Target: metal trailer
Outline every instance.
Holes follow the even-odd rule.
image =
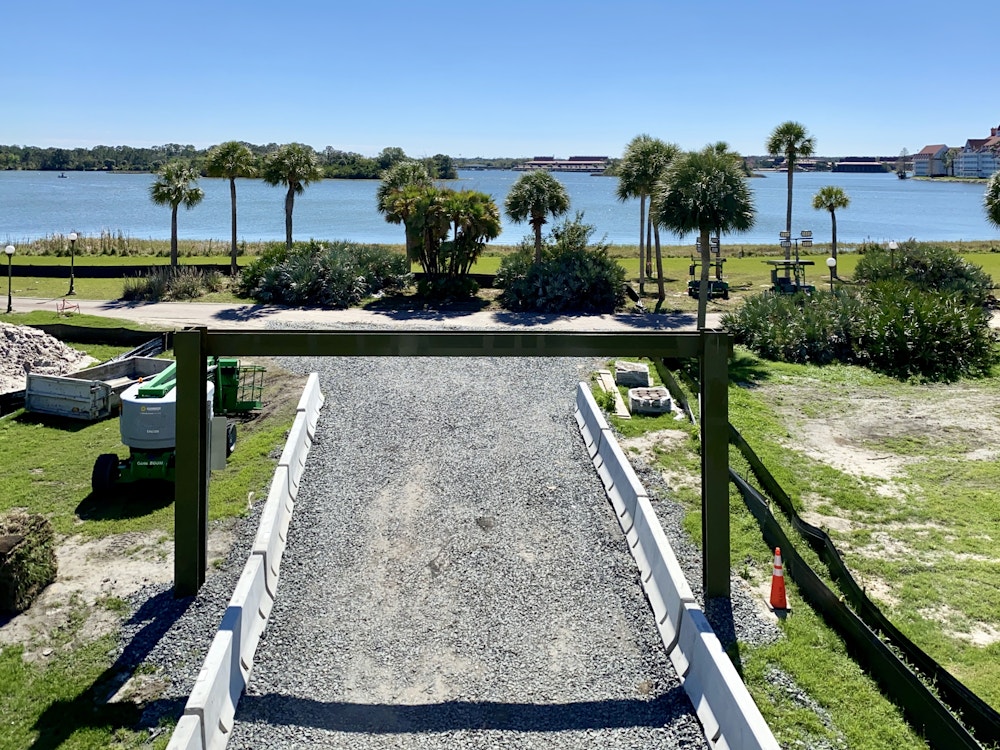
[[[96,421],[110,416],[121,409],[121,394],[132,385],[155,376],[173,364],[172,360],[137,356],[113,361],[65,375],[28,374],[25,393],[25,411],[89,421]]]

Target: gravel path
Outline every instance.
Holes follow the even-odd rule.
[[[230,748],[349,747],[353,749],[417,747],[589,748],[706,747],[705,739],[659,641],[632,561],[572,418],[574,387],[596,366],[593,361],[566,359],[386,359],[291,360],[302,371],[318,370],[327,399],[295,509],[275,607],[259,649],[248,692],[241,701]]]

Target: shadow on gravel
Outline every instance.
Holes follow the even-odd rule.
[[[679,685],[661,696],[650,699],[614,699],[551,704],[456,701],[417,705],[328,702],[277,694],[258,696],[244,695],[240,705],[241,720],[252,721],[256,720],[275,725],[300,726],[347,733],[391,734],[404,733],[428,733],[461,730],[490,730],[524,732],[555,732],[577,730],[620,729],[634,727],[664,727],[691,713],[690,703]]]
[[[170,715],[180,717],[185,700],[162,700],[140,705],[124,695],[121,700],[113,700],[129,678],[133,677],[152,649],[195,600],[194,596],[181,599],[174,598],[172,590],[168,589],[148,599],[127,622],[142,625],[111,666],[102,672],[92,683],[73,698],[54,701],[39,717],[34,727],[40,734],[29,750],[55,750],[62,747],[79,730],[84,737],[88,728],[94,727],[107,731],[113,736],[117,728],[132,730],[155,727],[160,716]]]
[[[697,322],[696,316],[688,313],[679,313],[667,315],[652,314],[621,313],[610,316],[615,322],[633,330],[665,330],[694,329]],[[532,313],[503,311],[494,314],[494,319],[498,323],[514,326],[533,326],[544,325],[567,319],[576,319],[581,321],[580,330],[587,330],[586,320],[589,315],[572,313],[561,314],[553,313]]]
[[[740,658],[736,634],[734,616],[731,599],[726,597],[715,597],[706,600],[704,610],[705,615],[716,634],[720,642],[740,676],[743,677],[742,663]]]

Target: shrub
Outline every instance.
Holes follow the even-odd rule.
[[[241,270],[237,283],[237,291],[240,296],[247,297],[254,297],[258,287],[265,273],[271,268],[284,262],[287,258],[287,249],[284,243],[273,243],[264,247],[260,254]]]
[[[979,267],[966,261],[954,251],[944,246],[920,245],[912,239],[902,243],[893,251],[873,243],[866,243],[855,273],[855,280],[868,283],[894,280],[908,283],[922,290],[958,294],[965,303],[980,305],[985,304],[993,286],[991,277]]]
[[[128,301],[160,301],[166,297],[168,288],[168,275],[157,269],[148,275],[126,278],[123,285],[122,299]]]
[[[240,286],[259,302],[334,308],[348,307],[377,292],[402,288],[409,278],[409,263],[403,255],[378,246],[339,242],[328,248],[314,243],[293,248],[290,252],[272,252],[267,257],[276,262],[267,264],[263,256],[255,261],[241,277]]]
[[[168,295],[173,299],[194,299],[202,295],[202,275],[198,269],[180,266],[165,272]]]
[[[780,361],[821,364],[836,362],[862,365],[900,379],[954,380],[959,377],[985,374],[995,360],[994,340],[988,325],[988,314],[983,307],[964,302],[959,295],[928,292],[904,282],[883,280],[854,292],[841,291],[834,295],[818,292],[810,298],[804,295],[784,296],[767,293],[749,298],[739,310],[723,316],[723,324],[732,331],[737,342],[744,344],[765,358]]]
[[[608,313],[624,306],[625,271],[608,253],[608,244],[603,240],[593,245],[588,244],[595,227],[583,223],[583,215],[579,213],[574,219],[565,221],[554,228],[543,249],[541,263],[534,263],[533,243],[523,242],[517,251],[503,258],[496,279],[496,284],[503,289],[498,301],[505,308],[514,311]]]
[[[930,380],[954,380],[964,375],[984,375],[995,360],[993,336],[989,328],[989,315],[982,306],[965,302],[960,294],[934,294],[899,281],[885,281],[873,284],[865,290],[865,304],[858,309],[855,354],[858,362],[897,378],[921,377]]]

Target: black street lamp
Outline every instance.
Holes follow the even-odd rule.
[[[12,276],[11,265],[12,258],[15,252],[15,247],[12,245],[7,245],[4,250],[8,261],[8,300],[6,313],[10,314],[12,311],[11,280]]]
[[[75,295],[74,284],[74,269],[75,243],[78,237],[77,232],[71,232],[68,236],[71,248],[71,259],[70,282],[70,286],[67,295]]]

